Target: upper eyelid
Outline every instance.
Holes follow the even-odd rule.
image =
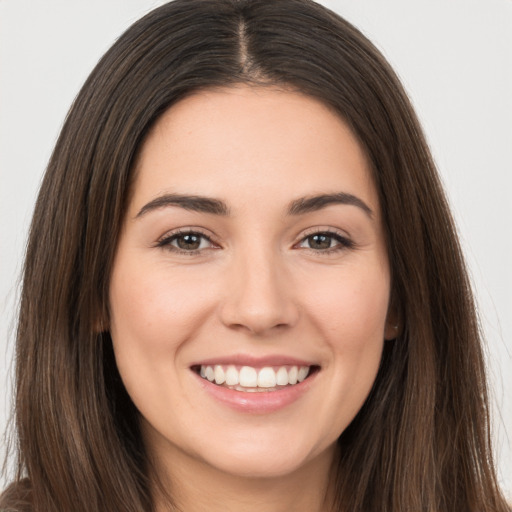
[[[190,234],[197,234],[202,236],[209,240],[213,241],[215,237],[211,232],[202,228],[196,227],[179,227],[181,228],[172,229],[167,231],[162,235],[158,238],[157,242],[163,240],[174,237],[174,236]]]
[[[301,233],[297,238],[299,241],[316,234],[324,234],[322,233],[333,235],[337,235],[343,238],[348,239],[352,238],[347,231],[336,228],[325,226],[316,226],[302,231]]]
[[[341,250],[357,248],[357,244],[353,239],[346,231],[331,227],[320,227],[316,226],[308,229],[302,233],[296,242],[294,242],[293,247],[296,247],[306,241],[309,237],[320,234],[324,234],[338,240],[338,246],[337,246],[323,250],[310,249],[306,247],[302,249],[314,251],[317,254],[332,254]]]
[[[203,237],[213,244],[220,245],[220,242],[215,234],[204,228],[196,226],[186,226],[173,229],[167,231],[156,240],[156,245],[157,245],[176,236],[190,234],[197,234]],[[330,226],[314,226],[301,231],[299,235],[294,238],[293,247],[307,238],[316,234],[327,234],[333,236],[337,236],[352,242],[352,236],[344,230]]]
[[[174,252],[179,252],[186,253],[190,255],[200,253],[207,249],[216,249],[220,248],[219,243],[215,241],[213,237],[198,228],[179,228],[177,229],[168,231],[163,235],[157,239],[153,245],[156,248],[170,250]],[[207,248],[192,249],[188,251],[173,246],[173,242],[181,235],[186,235],[189,234],[196,234],[205,239],[210,246]]]

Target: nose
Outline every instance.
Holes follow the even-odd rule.
[[[221,321],[229,328],[247,332],[253,335],[262,336],[294,326],[297,322],[299,317],[299,310],[294,299],[293,287],[289,274],[277,257],[259,250],[259,254],[252,253],[239,256],[226,277],[225,297],[220,310]]]

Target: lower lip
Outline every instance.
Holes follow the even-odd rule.
[[[315,372],[302,382],[295,385],[285,387],[276,391],[248,392],[238,391],[214,384],[207,380],[196,374],[203,389],[215,399],[233,409],[241,412],[257,414],[265,414],[280,410],[290,405],[300,399],[308,390],[311,386],[318,372]]]

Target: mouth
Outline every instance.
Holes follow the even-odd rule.
[[[214,364],[216,365],[194,365],[191,369],[203,379],[217,386],[237,391],[252,393],[257,392],[270,392],[282,390],[298,385],[310,377],[321,368],[315,365],[306,366],[302,365],[292,365],[270,366],[257,367],[249,366]]]

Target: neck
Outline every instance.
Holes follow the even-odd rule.
[[[308,462],[289,474],[269,477],[253,477],[233,475],[211,467],[196,459],[183,459],[175,453],[172,464],[167,464],[160,459],[155,465],[161,485],[155,492],[156,512],[168,512],[173,509],[182,512],[238,512],[242,510],[246,512],[290,512],[323,512],[333,510],[330,481],[331,469],[335,448]],[[165,494],[172,496],[172,501],[176,509],[170,506]]]

